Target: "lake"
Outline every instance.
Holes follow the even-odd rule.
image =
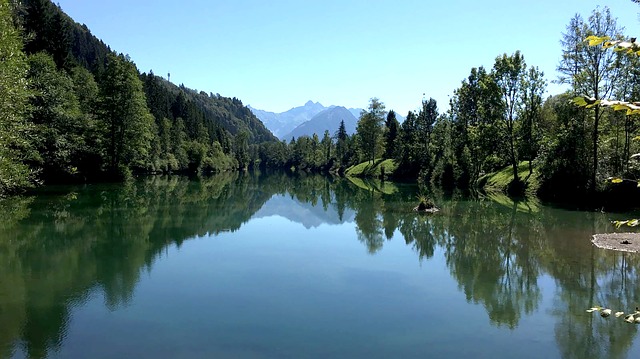
[[[515,203],[503,196],[468,199],[460,195],[432,194],[442,211],[432,216],[411,211],[416,204],[416,186],[312,176],[313,175],[259,174],[229,174],[193,179],[160,176],[143,178],[127,184],[45,187],[32,196],[0,201],[0,357],[5,358],[577,358],[640,358],[639,327],[612,316],[606,318],[584,311],[597,304],[628,313],[640,304],[640,255],[596,249],[590,242],[592,234],[615,231],[610,221],[629,218],[630,214],[571,211],[543,205],[534,201]]]

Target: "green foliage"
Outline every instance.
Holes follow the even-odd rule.
[[[505,54],[496,58],[492,74],[501,93],[501,107],[503,111],[501,118],[500,134],[502,139],[501,143],[502,147],[508,155],[508,160],[511,164],[513,173],[512,182],[516,183],[520,181],[518,174],[518,168],[519,156],[516,143],[517,141],[516,137],[517,127],[521,124],[517,116],[517,110],[520,106],[520,102],[526,66],[524,58],[518,50],[513,55],[509,56]]]
[[[107,171],[114,176],[120,176],[123,169],[142,169],[146,167],[153,134],[152,130],[153,116],[149,113],[143,88],[134,64],[122,55],[118,56],[109,55],[107,65],[104,76],[100,85],[99,108],[100,129],[103,146],[102,150]]]
[[[240,132],[235,138],[234,146],[234,150],[235,158],[238,164],[238,169],[246,169],[249,165],[249,149],[248,140],[249,134],[246,132]]]
[[[436,208],[435,202],[428,196],[424,193],[421,193],[416,196],[419,203],[417,207],[416,208],[421,211],[428,209]]]
[[[589,42],[594,43],[600,41],[588,37],[595,36],[599,38],[616,39],[620,38],[621,34],[615,19],[611,16],[609,8],[605,7],[601,10],[597,9],[592,12],[586,22],[577,14],[567,28],[567,32],[563,36],[563,58],[558,69],[561,74],[559,81],[571,84],[574,93],[593,100],[593,103],[589,103],[589,108],[593,108],[592,147],[591,192],[595,192],[598,175],[598,168],[599,160],[598,153],[600,142],[600,128],[603,117],[603,112],[597,100],[609,98],[616,90],[620,73],[624,69],[621,65],[621,53],[612,52],[601,46],[589,46]]]
[[[23,24],[26,34],[25,51],[29,54],[35,54],[39,52],[46,52],[52,56],[58,68],[63,68],[68,64],[70,55],[70,21],[58,6],[54,5],[50,0],[26,0],[24,3],[24,9]]]
[[[401,145],[397,141],[399,137],[400,125],[393,110],[391,110],[387,115],[384,128],[384,145],[385,149],[384,158],[396,159],[399,155]]]
[[[423,100],[421,109],[417,114],[412,112],[408,114],[400,129],[399,137],[400,147],[398,152],[401,171],[400,176],[405,177],[415,177],[420,174],[424,177],[428,177],[432,171],[436,148],[432,144],[432,133],[438,119],[438,114],[437,103],[432,97],[428,100]]]
[[[590,163],[591,142],[589,141],[592,124],[586,116],[585,111],[576,107],[570,102],[571,94],[567,93],[562,95],[554,96],[548,99],[543,106],[546,130],[541,151],[539,172],[540,184],[539,194],[548,199],[567,200],[586,196],[591,186],[589,182],[592,177],[590,172],[592,169]]]
[[[376,159],[373,163],[369,161],[363,162],[349,168],[344,172],[347,177],[357,177],[380,178],[387,178],[393,176],[396,171],[398,167],[397,163],[392,159]]]
[[[481,177],[478,181],[478,186],[487,192],[499,192],[508,193],[509,185],[513,182],[514,172],[512,166],[508,166],[498,171],[489,173]],[[527,161],[518,162],[518,167],[519,181],[523,183],[526,190],[526,194],[535,196],[539,186],[537,169],[534,167],[531,175],[529,172],[529,165]]]
[[[382,124],[385,118],[386,113],[384,104],[376,98],[371,98],[368,111],[363,111],[357,124],[358,146],[362,154],[364,160],[368,160],[373,162],[376,157],[382,154],[382,139],[383,129]]]
[[[25,56],[21,50],[22,46],[18,32],[14,26],[8,0],[0,0],[0,196],[20,191],[30,186],[34,179],[32,170],[27,166],[26,161],[34,156],[31,146],[32,128],[25,117],[28,111],[28,99],[30,95],[27,79],[28,64]]]
[[[481,173],[493,170],[490,160],[499,148],[500,141],[495,140],[499,138],[498,123],[503,113],[501,102],[501,93],[493,77],[481,66],[473,69],[467,79],[463,81],[460,88],[455,91],[451,103],[451,110],[453,149],[454,155],[457,160],[455,175],[455,180],[458,186],[464,188],[474,185]]]
[[[95,133],[95,124],[92,119],[82,115],[73,80],[63,71],[58,70],[52,57],[42,52],[29,56],[30,69],[28,75],[32,92],[30,118],[36,129],[37,140],[36,145],[39,155],[38,167],[42,168],[41,178],[46,182],[54,182],[61,181],[86,170],[83,165],[91,155],[93,150],[87,143],[88,138]],[[83,96],[84,106],[90,107],[89,92]],[[84,88],[90,91],[91,82],[82,78]]]

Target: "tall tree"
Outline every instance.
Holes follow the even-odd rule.
[[[55,181],[64,180],[70,175],[77,173],[85,153],[89,151],[84,140],[89,136],[94,134],[89,131],[91,120],[82,116],[80,105],[74,90],[74,83],[65,71],[58,71],[52,57],[46,53],[40,52],[29,57],[30,68],[29,73],[30,87],[33,93],[31,99],[32,109],[30,118],[36,127],[38,136],[37,147],[40,154],[43,179],[47,181]]]
[[[238,165],[238,169],[246,169],[249,165],[250,156],[249,153],[249,134],[245,131],[241,131],[235,136],[234,143],[234,152],[236,160]]]
[[[518,171],[519,158],[517,148],[516,129],[517,111],[520,105],[524,75],[526,68],[526,64],[523,57],[519,51],[515,51],[517,52],[510,56],[504,54],[496,58],[493,70],[494,77],[502,95],[502,105],[504,112],[502,116],[503,124],[503,135],[508,153],[509,160],[512,166],[513,172],[513,178],[512,182],[516,184],[520,182]]]
[[[332,152],[333,142],[331,138],[330,134],[328,130],[325,130],[323,137],[321,141],[321,146],[323,154],[323,165],[327,165],[330,164],[333,154]]]
[[[540,125],[542,113],[542,96],[545,92],[546,82],[544,79],[544,73],[540,71],[537,67],[532,67],[526,73],[522,80],[522,87],[521,99],[522,103],[519,116],[521,120],[520,135],[521,142],[519,152],[529,163],[529,175],[533,174],[533,167],[532,162],[536,157],[540,148],[541,132]]]
[[[336,141],[336,156],[340,166],[341,167],[345,166],[346,162],[346,159],[348,151],[348,141],[349,137],[346,131],[346,128],[343,120],[342,119],[340,125],[335,135]]]
[[[364,159],[373,163],[377,155],[381,154],[381,148],[382,124],[385,118],[386,113],[384,104],[374,97],[375,98],[371,98],[368,110],[363,110],[357,125],[357,132],[359,140],[360,149],[363,155]]]
[[[418,152],[417,157],[418,161],[417,165],[422,170],[428,170],[428,168],[431,164],[431,155],[430,151],[431,137],[434,125],[438,117],[437,101],[432,98],[422,101],[422,106],[416,118],[416,133],[417,137],[415,140],[418,147]]]
[[[384,132],[385,140],[385,153],[384,157],[388,159],[397,158],[399,150],[397,141],[398,139],[400,125],[393,110],[391,110],[387,115],[385,122],[385,134]]]
[[[100,87],[99,110],[105,147],[103,148],[107,169],[112,175],[122,176],[135,167],[142,168],[146,165],[146,161],[153,137],[152,126],[154,120],[147,107],[145,95],[135,66],[126,56],[109,54],[107,65]]]
[[[597,99],[606,99],[611,96],[615,89],[620,73],[621,66],[615,64],[621,60],[619,54],[605,49],[599,46],[588,46],[583,40],[591,35],[602,36],[607,36],[613,39],[621,38],[621,31],[617,24],[615,19],[611,16],[609,8],[605,7],[601,10],[597,9],[593,10],[586,23],[577,14],[571,21],[563,35],[563,57],[558,68],[560,75],[559,80],[566,83],[570,83],[575,93]],[[592,166],[591,191],[595,192],[597,180],[599,128],[603,112],[601,106],[597,105],[593,107],[594,120],[592,134]]]
[[[457,176],[456,180],[459,186],[466,187],[476,182],[482,172],[495,169],[487,165],[494,155],[497,148],[498,128],[496,121],[501,118],[503,110],[501,104],[501,94],[493,76],[486,71],[483,66],[478,68],[472,68],[470,75],[462,83],[459,89],[455,90],[451,103],[451,114],[454,152],[457,160]]]

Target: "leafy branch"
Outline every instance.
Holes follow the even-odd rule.
[[[640,102],[613,100],[605,100],[587,96],[579,96],[572,99],[572,101],[575,105],[589,109],[599,106],[602,107],[608,107],[615,111],[626,111],[626,116],[640,114]],[[608,36],[600,36],[592,35],[587,37],[584,41],[588,43],[588,46],[602,46],[603,49],[611,49],[615,52],[631,55],[640,56],[640,45],[636,42],[636,38],[632,38],[627,41],[623,40],[613,40]],[[640,225],[640,219],[632,219],[621,221],[611,221],[616,228],[626,225],[630,227],[634,227]],[[623,183],[624,179],[617,177],[609,177],[606,181],[615,184]],[[630,156],[634,158],[640,157],[640,153]],[[640,182],[634,181],[640,188]],[[638,137],[633,139],[639,139]]]

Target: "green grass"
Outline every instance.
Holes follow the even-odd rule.
[[[513,170],[512,166],[508,166],[499,171],[487,174],[479,178],[478,183],[478,187],[479,187],[487,192],[507,192],[508,185],[513,179]],[[539,185],[537,172],[535,166],[534,166],[532,175],[529,175],[529,166],[527,161],[521,161],[518,166],[518,175],[521,181],[523,181],[526,185],[526,195],[534,195],[537,190]]]
[[[397,165],[394,160],[390,159],[382,160],[384,159],[377,159],[372,163],[367,161],[351,167],[346,170],[345,175],[348,177],[357,177],[380,178],[382,173],[382,168],[384,167],[385,178],[389,176],[395,172],[397,168]]]

